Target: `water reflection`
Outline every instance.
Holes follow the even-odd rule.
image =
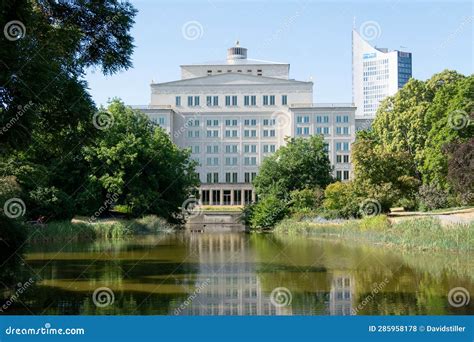
[[[408,315],[473,314],[474,302],[458,308],[450,305],[447,296],[451,288],[463,287],[472,294],[474,289],[473,255],[457,255],[446,253],[402,253],[375,247],[309,239],[304,237],[294,237],[259,234],[223,234],[173,234],[139,237],[124,241],[41,245],[31,246],[23,263],[0,271],[0,306],[10,300],[10,305],[0,314],[103,315]],[[98,287],[108,287],[114,294],[114,303],[105,307],[97,307],[91,296]],[[35,282],[15,300],[11,300],[18,283],[23,283],[32,276]],[[7,275],[8,281],[3,284],[1,275]]]
[[[186,300],[175,309],[174,314],[182,315],[291,315],[291,306],[281,306],[277,303],[273,305],[269,295],[264,293],[253,261],[257,258],[255,252],[251,250],[247,236],[242,234],[213,234],[207,235],[199,234],[190,236],[189,247],[191,251],[197,254],[199,259],[198,278],[193,292],[189,294]]]

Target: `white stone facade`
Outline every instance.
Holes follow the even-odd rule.
[[[151,84],[151,104],[141,108],[153,121],[166,129],[178,146],[191,149],[193,159],[199,162],[198,172],[201,182],[200,197],[203,204],[226,205],[240,205],[256,200],[251,183],[265,157],[272,154],[285,143],[285,136],[302,137],[322,133],[326,142],[335,177],[346,180],[351,178],[350,147],[355,138],[355,107],[351,104],[313,104],[313,83],[289,79],[289,64],[247,59],[247,50],[238,46],[228,49],[228,59],[224,61],[181,66],[182,79],[177,81]]]

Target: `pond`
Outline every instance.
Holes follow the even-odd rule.
[[[317,239],[269,234],[224,233],[178,233],[150,236],[141,236],[119,241],[98,241],[86,243],[41,244],[30,246],[13,275],[13,286],[0,297],[0,314],[41,315],[367,315],[417,315],[474,314],[474,303],[467,298],[474,292],[473,255],[427,252],[423,253],[403,252],[396,249]]]

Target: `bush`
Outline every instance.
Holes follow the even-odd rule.
[[[385,230],[389,228],[390,228],[390,223],[386,215],[378,215],[376,216],[363,218],[359,223],[359,228],[362,230]]]
[[[359,202],[352,182],[336,182],[331,184],[325,189],[324,194],[323,208],[327,211],[327,216],[332,218],[339,217],[347,218],[359,216]]]
[[[9,219],[1,214],[0,215],[0,264],[2,264],[8,259],[15,253],[21,254],[21,247],[23,246],[26,239],[26,233],[25,229],[22,224],[17,221]]]
[[[445,190],[441,189],[435,185],[431,184],[432,185],[422,185],[419,190],[418,195],[419,205],[419,209],[424,211],[437,209],[444,208],[448,206],[448,194]]]
[[[48,220],[53,219],[69,219],[73,217],[74,213],[74,204],[72,199],[67,194],[53,186],[54,187],[39,187],[33,190],[29,193],[30,201],[32,202],[29,210],[28,211],[28,216],[32,218],[36,218],[40,216],[45,216]]]
[[[250,224],[252,228],[268,228],[273,227],[276,223],[284,218],[288,213],[288,208],[285,202],[280,200],[276,195],[272,193],[264,197],[257,203],[256,203],[252,209],[252,214],[250,220]]]
[[[313,188],[306,188],[299,190],[294,190],[290,192],[290,197],[291,201],[292,211],[296,212],[301,211],[306,211],[310,210],[315,209],[321,206],[323,201],[324,196],[324,192],[318,187]]]
[[[3,204],[8,200],[12,198],[19,197],[21,197],[21,188],[18,183],[15,176],[8,176],[6,177],[0,177],[0,204],[3,208]]]

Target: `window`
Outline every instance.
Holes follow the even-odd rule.
[[[247,153],[256,153],[257,151],[257,145],[250,145],[246,144],[245,146],[244,144],[244,152]]]
[[[208,130],[207,133],[207,137],[209,138],[214,137],[218,137],[219,135],[219,131],[217,130]]]
[[[270,97],[270,105],[275,105],[275,97],[276,96],[272,95]]]
[[[164,125],[165,123],[165,118],[164,117],[160,117],[158,121],[159,125]]]
[[[275,130],[263,130],[263,136],[266,137],[274,137],[275,135]]]
[[[244,137],[256,137],[257,135],[257,131],[255,130],[244,130]]]
[[[226,157],[225,160],[225,165],[228,166],[232,166],[237,165],[238,162],[237,157]]]
[[[343,178],[344,180],[348,180],[349,178],[349,171],[345,170],[343,173]]]
[[[269,104],[269,96],[267,95],[263,95],[263,105],[266,106]]]
[[[196,145],[192,147],[192,152],[195,154],[199,154],[200,152],[200,146],[198,145]]]
[[[217,145],[207,145],[206,148],[206,152],[209,154],[215,154],[219,153],[219,146]]]
[[[342,180],[342,171],[336,171],[336,179],[338,180]]]
[[[263,152],[266,153],[271,153],[275,152],[276,148],[275,145],[263,145]]]
[[[194,96],[194,106],[199,106],[200,104],[200,97],[198,96]]]
[[[303,123],[309,123],[310,121],[310,120],[309,116],[304,116],[303,119]]]
[[[246,95],[245,97],[244,95],[244,106],[249,106],[250,104],[250,96]]]
[[[244,165],[256,165],[256,157],[244,157]]]
[[[287,95],[282,95],[281,99],[282,97],[282,105],[287,105]]]
[[[254,95],[252,96],[251,97],[251,104],[252,106],[256,106],[256,96]]]
[[[349,163],[349,155],[344,155],[343,158],[343,162],[345,163]]]
[[[336,163],[341,163],[342,161],[342,155],[337,155],[336,158]]]
[[[192,96],[188,96],[188,101],[187,99],[188,105],[189,106],[193,106],[193,97]]]
[[[237,137],[238,135],[238,130],[226,130],[225,133],[225,137]]]
[[[237,145],[226,145],[225,148],[225,152],[228,153],[238,153],[238,149]]]
[[[237,106],[237,96],[232,96],[232,106]]]
[[[325,135],[329,135],[329,127],[323,127],[323,134]]]
[[[231,104],[231,97],[229,96],[225,96],[225,104],[226,106],[230,106]]]
[[[181,96],[176,96],[175,99],[175,105],[177,106],[181,106]]]
[[[225,125],[228,126],[237,126],[237,120],[233,119],[235,120],[226,119],[228,120],[225,120]]]

